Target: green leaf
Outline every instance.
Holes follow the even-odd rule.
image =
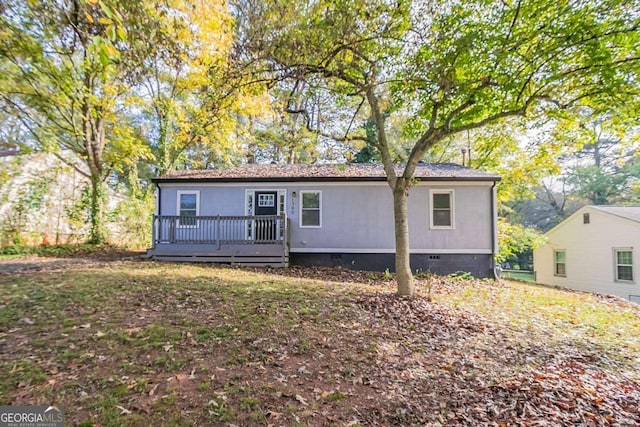
[[[110,53],[108,49],[108,46],[102,43],[99,47],[98,52],[98,56],[100,63],[104,66],[105,66],[109,65],[110,61]]]
[[[105,1],[101,0],[98,3],[101,9],[106,16],[112,20],[117,20],[118,18],[111,7]]]
[[[116,39],[117,34],[116,32],[116,28],[114,25],[110,25],[106,28],[105,32],[107,36],[110,41],[115,41]]]
[[[118,26],[117,29],[117,34],[119,39],[123,41],[126,41],[127,37],[127,33],[125,29],[121,26]]]

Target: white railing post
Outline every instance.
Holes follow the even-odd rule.
[[[156,244],[157,230],[157,225],[159,220],[158,216],[154,215],[153,217],[152,226],[152,249],[155,248]]]
[[[165,244],[171,243],[204,244],[214,245],[219,251],[224,243],[243,244],[281,244],[285,245],[288,241],[289,227],[288,219],[286,214],[282,213],[277,215],[251,216],[207,216],[181,217],[177,215],[154,215],[152,222],[152,249],[160,243]]]
[[[217,249],[220,250],[221,248],[221,235],[220,237],[221,229],[221,216],[219,215],[217,216],[216,227],[216,237]]]

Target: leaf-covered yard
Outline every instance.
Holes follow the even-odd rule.
[[[257,270],[129,261],[74,264],[0,275],[0,404],[55,404],[64,406],[68,425],[130,426],[257,425],[290,426],[403,425],[585,425],[635,426],[640,424],[640,307],[622,301],[522,284],[432,278],[420,281],[420,298],[406,299],[395,297],[392,279],[382,274],[322,269]]]

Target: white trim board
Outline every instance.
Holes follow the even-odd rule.
[[[286,181],[283,182],[207,182],[156,183],[160,188],[173,187],[186,187],[190,188],[197,187],[249,187],[257,190],[270,189],[275,185],[284,186],[288,188],[293,186],[298,187],[357,186],[383,186],[388,187],[387,181],[358,181],[342,182],[320,181]],[[480,186],[491,187],[494,181],[420,181],[412,186],[446,187],[455,186]]]
[[[363,253],[367,254],[386,253],[396,253],[395,249],[385,248],[387,249],[357,248],[315,248],[295,247],[291,247],[289,251],[291,253],[297,252],[298,253]],[[476,254],[481,255],[488,254],[492,254],[491,249],[411,249],[410,254],[457,254],[472,255]]]

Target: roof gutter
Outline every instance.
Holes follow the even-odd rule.
[[[494,182],[490,189],[490,200],[491,222],[491,251],[492,255],[491,262],[491,269],[493,273],[494,279],[498,280],[500,278],[497,270],[497,266],[495,258],[497,253],[498,246],[497,227],[497,204],[496,189],[497,181]]]
[[[155,183],[157,191],[156,202],[157,202],[156,207],[157,211],[156,216],[152,222],[152,249],[155,249],[156,243],[156,237],[158,236],[158,232],[157,227],[156,218],[162,215],[162,198],[161,193],[162,191],[161,186]]]
[[[387,178],[383,176],[379,177],[268,177],[262,178],[258,177],[208,178],[169,177],[165,178],[152,178],[152,182],[157,185],[163,183],[246,183],[269,182],[288,182],[292,183],[297,182],[387,182]],[[459,177],[444,176],[440,177],[415,177],[421,182],[433,182],[452,181],[469,182],[488,181],[497,182],[501,178],[492,176],[484,177]]]

